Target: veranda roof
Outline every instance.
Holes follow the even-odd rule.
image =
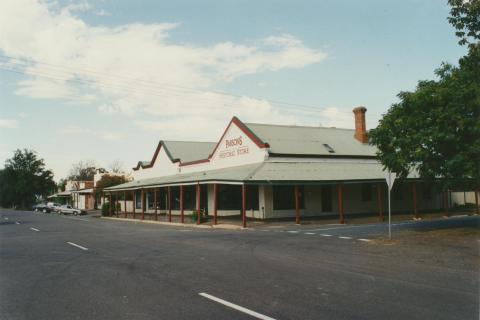
[[[127,183],[104,189],[106,191],[118,191],[165,186],[193,184],[217,183],[234,184],[257,184],[261,185],[276,184],[301,183],[306,184],[322,184],[338,182],[356,182],[383,181],[385,178],[385,174],[379,162],[368,160],[348,161],[266,161],[261,163],[231,167],[220,169],[173,175],[132,181]],[[408,178],[418,178],[417,173],[412,173]]]

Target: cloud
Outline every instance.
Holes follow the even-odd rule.
[[[103,130],[94,130],[84,126],[71,125],[63,127],[59,132],[64,135],[71,135],[73,136],[80,135],[84,137],[95,138],[95,139],[99,138],[106,141],[117,141],[123,138],[125,136],[121,133]]]
[[[10,119],[0,118],[0,128],[4,128],[9,129],[17,128],[18,127],[18,123],[17,120],[13,119]]]
[[[17,94],[38,99],[55,99],[96,105],[97,112],[105,114],[125,114],[139,121],[143,117],[150,117],[149,121],[158,121],[171,132],[181,134],[187,122],[218,123],[229,120],[233,114],[247,121],[291,123],[301,121],[301,112],[292,108],[287,110],[262,100],[241,96],[231,96],[217,93],[214,88],[248,75],[290,69],[299,69],[322,61],[327,56],[324,52],[307,46],[295,36],[285,33],[243,43],[221,42],[203,46],[175,41],[169,32],[182,26],[175,22],[145,24],[135,23],[112,27],[90,25],[75,14],[94,11],[86,1],[60,7],[33,0],[3,0],[0,5],[0,49],[7,55],[14,58],[9,61],[10,67],[20,69],[30,76],[18,83]],[[21,64],[17,58],[27,62]]]
[[[31,115],[25,112],[21,112],[17,115],[21,118],[24,119],[29,117]]]

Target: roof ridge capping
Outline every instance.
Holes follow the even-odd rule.
[[[261,126],[268,126],[283,127],[300,128],[319,129],[332,129],[337,130],[354,131],[355,129],[344,128],[334,127],[316,126],[298,125],[278,124],[258,123],[249,122],[244,124],[248,126],[250,125]]]

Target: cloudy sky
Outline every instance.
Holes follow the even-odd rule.
[[[65,176],[73,163],[82,160],[95,160],[99,166],[106,167],[115,160],[121,160],[128,169],[139,160],[150,160],[159,139],[216,141],[232,116],[237,115],[242,121],[321,126],[353,127],[352,108],[359,105],[367,106],[367,127],[374,127],[381,116],[396,99],[398,91],[414,89],[417,80],[432,78],[434,69],[443,61],[455,63],[465,50],[457,45],[453,30],[446,20],[449,10],[445,0],[419,0],[389,1],[382,0],[252,1],[217,0],[137,1],[124,0],[78,1],[0,0],[0,167],[16,148],[35,149],[53,171],[57,180]]]

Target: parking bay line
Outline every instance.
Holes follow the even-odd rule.
[[[206,293],[199,293],[199,295],[216,302],[224,305],[231,308],[249,315],[262,320],[275,320],[274,318],[261,314],[251,310],[232,303],[227,301],[208,294]]]
[[[88,248],[81,246],[72,242],[66,242],[72,246],[76,247],[85,251],[88,251]]]
[[[348,239],[348,240],[352,239],[352,237],[344,236],[340,236],[337,238],[344,239]]]
[[[33,231],[39,232],[41,230],[31,227],[30,229]]]

